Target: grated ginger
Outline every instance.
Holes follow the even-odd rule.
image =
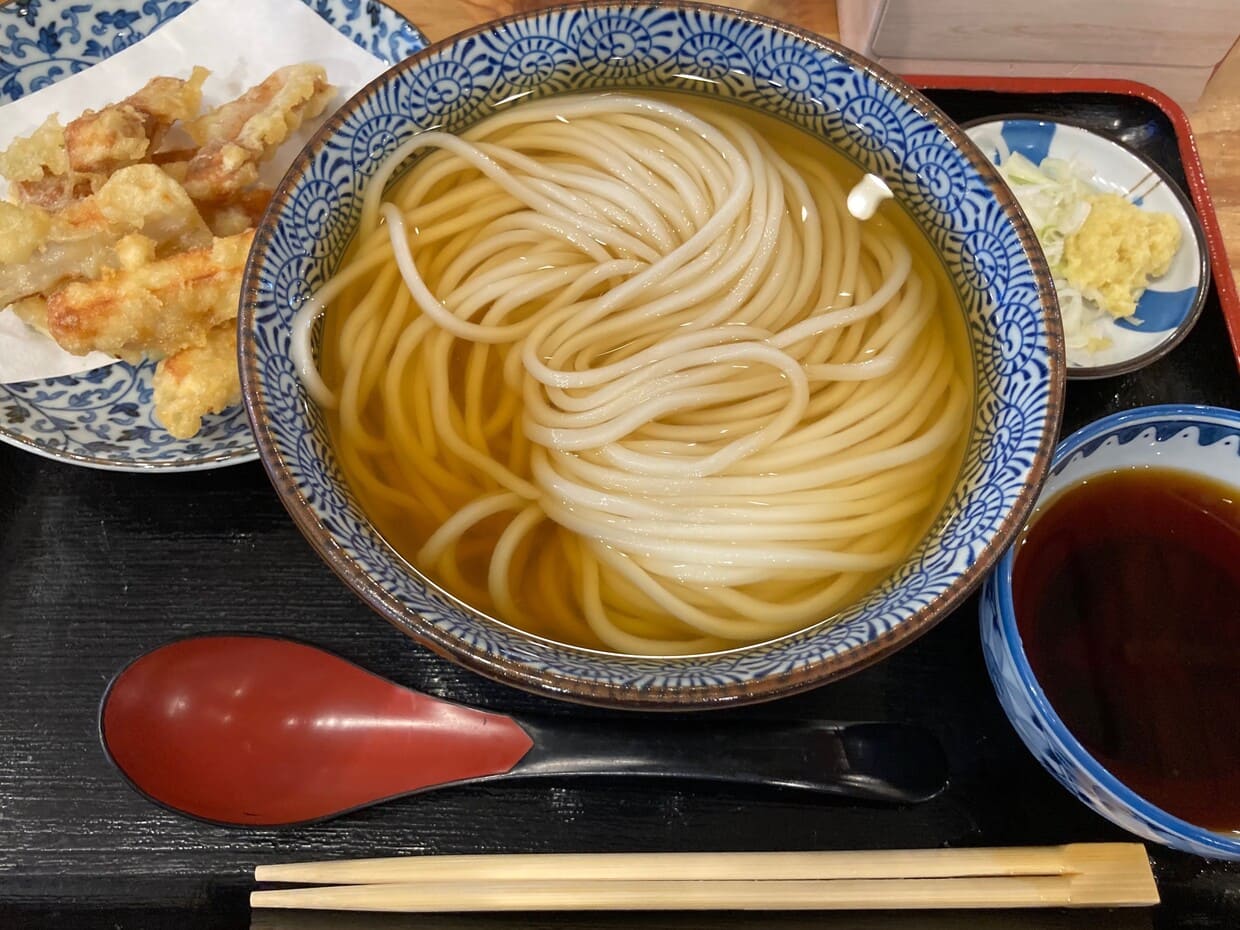
[[[1089,213],[1079,228],[1065,239],[1060,273],[1088,299],[1117,319],[1134,316],[1137,301],[1151,279],[1165,274],[1180,244],[1181,232],[1178,222],[1169,214],[1144,211],[1117,194],[1106,193],[1088,196]]]

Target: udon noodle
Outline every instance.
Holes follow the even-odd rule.
[[[926,532],[954,479],[972,395],[954,335],[959,309],[937,264],[907,217],[856,221],[845,209],[837,156],[801,132],[701,98],[610,93],[566,96],[513,106],[460,135],[426,131],[398,148],[367,187],[358,232],[340,272],[299,315],[295,349],[312,396],[329,414],[336,451],[351,488],[386,539],[418,568],[462,601],[518,627],[564,642],[632,654],[687,654],[766,640],[831,617],[891,572]],[[320,373],[311,360],[310,324],[325,307]],[[389,189],[389,181],[415,154],[423,156]]]

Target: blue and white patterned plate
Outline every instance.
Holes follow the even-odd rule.
[[[1044,473],[1056,433],[1064,388],[1062,342],[1053,288],[1033,235],[995,171],[959,128],[922,96],[845,48],[743,12],[692,4],[609,3],[521,14],[439,43],[388,71],[338,110],[294,161],[259,232],[245,280],[240,318],[242,386],[262,458],[285,505],[318,552],[358,594],[398,628],[479,673],[552,696],[610,705],[709,707],[779,697],[857,670],[911,641],[962,602],[1023,523]],[[515,100],[587,88],[652,88],[690,92],[735,101],[777,116],[829,142],[864,169],[880,175],[937,249],[962,298],[975,367],[976,412],[963,468],[940,520],[898,571],[864,600],[833,620],[773,642],[711,655],[669,658],[618,656],[563,646],[513,629],[445,597],[397,555],[369,523],[341,474],[322,416],[303,389],[289,351],[294,314],[335,270],[358,221],[362,191],[389,151],[427,126],[461,129]]]
[[[1217,833],[1179,819],[1149,803],[1123,784],[1090,754],[1065,726],[1036,679],[1025,652],[1016,619],[1012,593],[1013,552],[1006,552],[985,584],[981,601],[981,636],[988,671],[1002,706],[1021,739],[1041,764],[1075,797],[1118,826],[1148,840],[1202,856],[1240,860],[1240,836]],[[1162,405],[1126,410],[1093,422],[1060,442],[1040,499],[1045,501],[1095,475],[1123,468],[1163,467],[1202,475],[1240,489],[1240,411],[1202,406]]]
[[[1011,152],[1019,152],[1038,166],[1047,156],[1077,163],[1088,181],[1101,192],[1121,194],[1142,209],[1173,215],[1181,229],[1181,244],[1166,274],[1153,281],[1138,301],[1134,319],[1102,321],[1110,346],[1090,351],[1068,349],[1069,378],[1101,378],[1131,372],[1152,363],[1173,349],[1191,330],[1203,308],[1210,286],[1209,260],[1204,233],[1190,200],[1161,168],[1110,137],[1069,121],[1027,116],[1004,116],[964,125],[968,134],[997,166]]]
[[[242,405],[205,418],[198,434],[189,440],[174,439],[153,417],[152,390],[153,362],[136,366],[118,363],[82,374],[0,386],[0,440],[42,455],[90,467],[127,471],[174,471],[210,468],[252,460],[258,454]],[[0,7],[0,105],[9,103],[92,66],[138,41],[191,6],[192,0],[17,0]],[[426,39],[403,16],[376,0],[303,0],[323,18],[360,46],[390,64],[426,46]]]

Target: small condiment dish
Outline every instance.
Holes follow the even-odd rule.
[[[1014,567],[1025,555],[1017,545],[1006,552],[984,584],[981,605],[981,635],[987,667],[1002,707],[1024,743],[1048,772],[1083,803],[1118,826],[1148,840],[1203,857],[1240,860],[1240,832],[1230,829],[1208,829],[1167,812],[1120,780],[1066,723],[1059,710],[1087,710],[1076,718],[1107,734],[1109,743],[1122,738],[1115,734],[1140,731],[1144,740],[1160,735],[1147,718],[1136,716],[1137,728],[1121,728],[1102,695],[1096,654],[1112,655],[1103,639],[1084,637],[1093,665],[1077,670],[1071,705],[1053,706],[1048,696],[1051,671],[1072,668],[1072,649],[1061,640],[1041,655],[1044,680],[1035,673],[1034,644],[1025,615],[1018,625],[1019,580],[1014,598]],[[1117,471],[1164,469],[1186,473],[1237,493],[1223,495],[1227,506],[1240,494],[1240,411],[1203,406],[1165,405],[1133,409],[1113,414],[1078,430],[1058,445],[1033,521],[1059,506],[1062,494],[1092,481],[1096,488]],[[1174,651],[1168,637],[1183,636],[1173,618],[1161,615],[1154,620],[1160,631],[1156,640],[1139,642],[1124,635],[1119,657],[1147,669]],[[1201,792],[1210,793],[1205,781],[1188,779],[1196,760],[1170,757],[1161,759],[1157,771],[1164,784],[1193,793],[1194,808],[1201,810]],[[1181,640],[1182,652],[1196,654],[1187,674],[1224,675],[1235,654],[1201,654],[1211,646]],[[1192,720],[1223,746],[1237,738],[1220,707],[1217,714],[1197,714]],[[1127,683],[1139,689],[1173,689],[1183,676],[1178,671]],[[1162,561],[1132,565],[1099,565],[1098,572],[1111,571],[1120,585],[1126,571],[1161,571]],[[1184,592],[1187,579],[1160,578],[1156,583],[1181,585],[1173,590]],[[1055,537],[1053,557],[1073,544],[1061,537]],[[1218,747],[1190,740],[1197,755]],[[1196,624],[1195,610],[1187,606],[1181,619]],[[1186,739],[1155,743],[1160,753],[1170,744],[1184,745]],[[1227,607],[1214,620],[1227,623]],[[1203,559],[1203,572],[1217,571]]]
[[[1073,348],[1071,334],[1065,332],[1069,379],[1094,379],[1126,374],[1159,360],[1177,346],[1190,332],[1200,314],[1210,290],[1210,267],[1205,235],[1191,201],[1162,168],[1108,135],[1068,120],[1029,115],[1006,115],[963,124],[967,133],[995,165],[1001,166],[1012,153],[1019,153],[1039,167],[1047,157],[1073,162],[1085,180],[1102,193],[1117,193],[1143,209],[1174,216],[1181,231],[1180,245],[1166,274],[1152,280],[1138,302],[1134,319],[1104,319],[1102,328],[1111,345],[1098,349]]]

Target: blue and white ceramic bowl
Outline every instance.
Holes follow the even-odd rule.
[[[1102,328],[1111,345],[1093,350],[1068,348],[1068,378],[1112,377],[1142,368],[1171,352],[1191,330],[1203,308],[1209,292],[1210,268],[1204,232],[1191,202],[1164,170],[1119,142],[1089,128],[1065,120],[1031,116],[1005,116],[965,125],[968,135],[997,166],[1011,153],[1018,152],[1039,166],[1047,156],[1077,163],[1088,182],[1102,192],[1120,194],[1142,209],[1170,214],[1180,226],[1181,243],[1166,274],[1152,282],[1138,301],[1134,319],[1104,319]]]
[[[120,362],[76,375],[0,385],[0,440],[45,456],[85,466],[124,471],[177,471],[212,468],[252,460],[257,454],[248,421],[241,405],[204,418],[199,434],[185,441],[174,438],[153,418],[153,362],[134,365]],[[26,0],[0,5],[0,107],[90,67],[137,42],[190,7],[194,0]],[[363,48],[390,64],[425,46],[425,39],[403,16],[376,0],[303,0],[308,6]]]
[[[263,461],[292,516],[327,563],[385,618],[421,642],[479,672],[512,685],[578,701],[631,707],[720,706],[787,695],[871,664],[921,634],[963,600],[1024,522],[1044,473],[1058,423],[1064,383],[1062,344],[1053,290],[1034,237],[990,164],[953,123],[920,94],[858,56],[820,38],[743,12],[688,4],[619,3],[560,8],[505,19],[438,44],[392,68],[343,106],[303,151],[280,186],[250,256],[241,311],[242,386]],[[889,581],[839,618],[778,640],[718,654],[678,658],[625,657],[571,648],[531,636],[467,609],[441,594],[392,550],[366,519],[342,477],[321,414],[303,390],[290,355],[290,323],[296,311],[333,272],[356,226],[363,189],[387,152],[427,126],[466,127],[514,99],[585,88],[669,88],[739,101],[820,135],[865,169],[881,176],[938,249],[962,296],[976,370],[976,410],[967,456],[945,512],[924,541]]]
[[[1012,551],[1005,553],[984,585],[981,607],[981,633],[987,667],[1001,704],[1024,743],[1044,767],[1077,798],[1113,823],[1148,840],[1205,857],[1240,859],[1240,836],[1224,835],[1190,824],[1152,805],[1124,785],[1088,753],[1061,721],[1032,672],[1017,626],[1011,588],[1014,556]],[[1075,432],[1058,445],[1041,497],[1044,502],[1088,477],[1120,468],[1158,466],[1208,476],[1240,490],[1240,411],[1200,406],[1164,405],[1132,409],[1108,416]]]

